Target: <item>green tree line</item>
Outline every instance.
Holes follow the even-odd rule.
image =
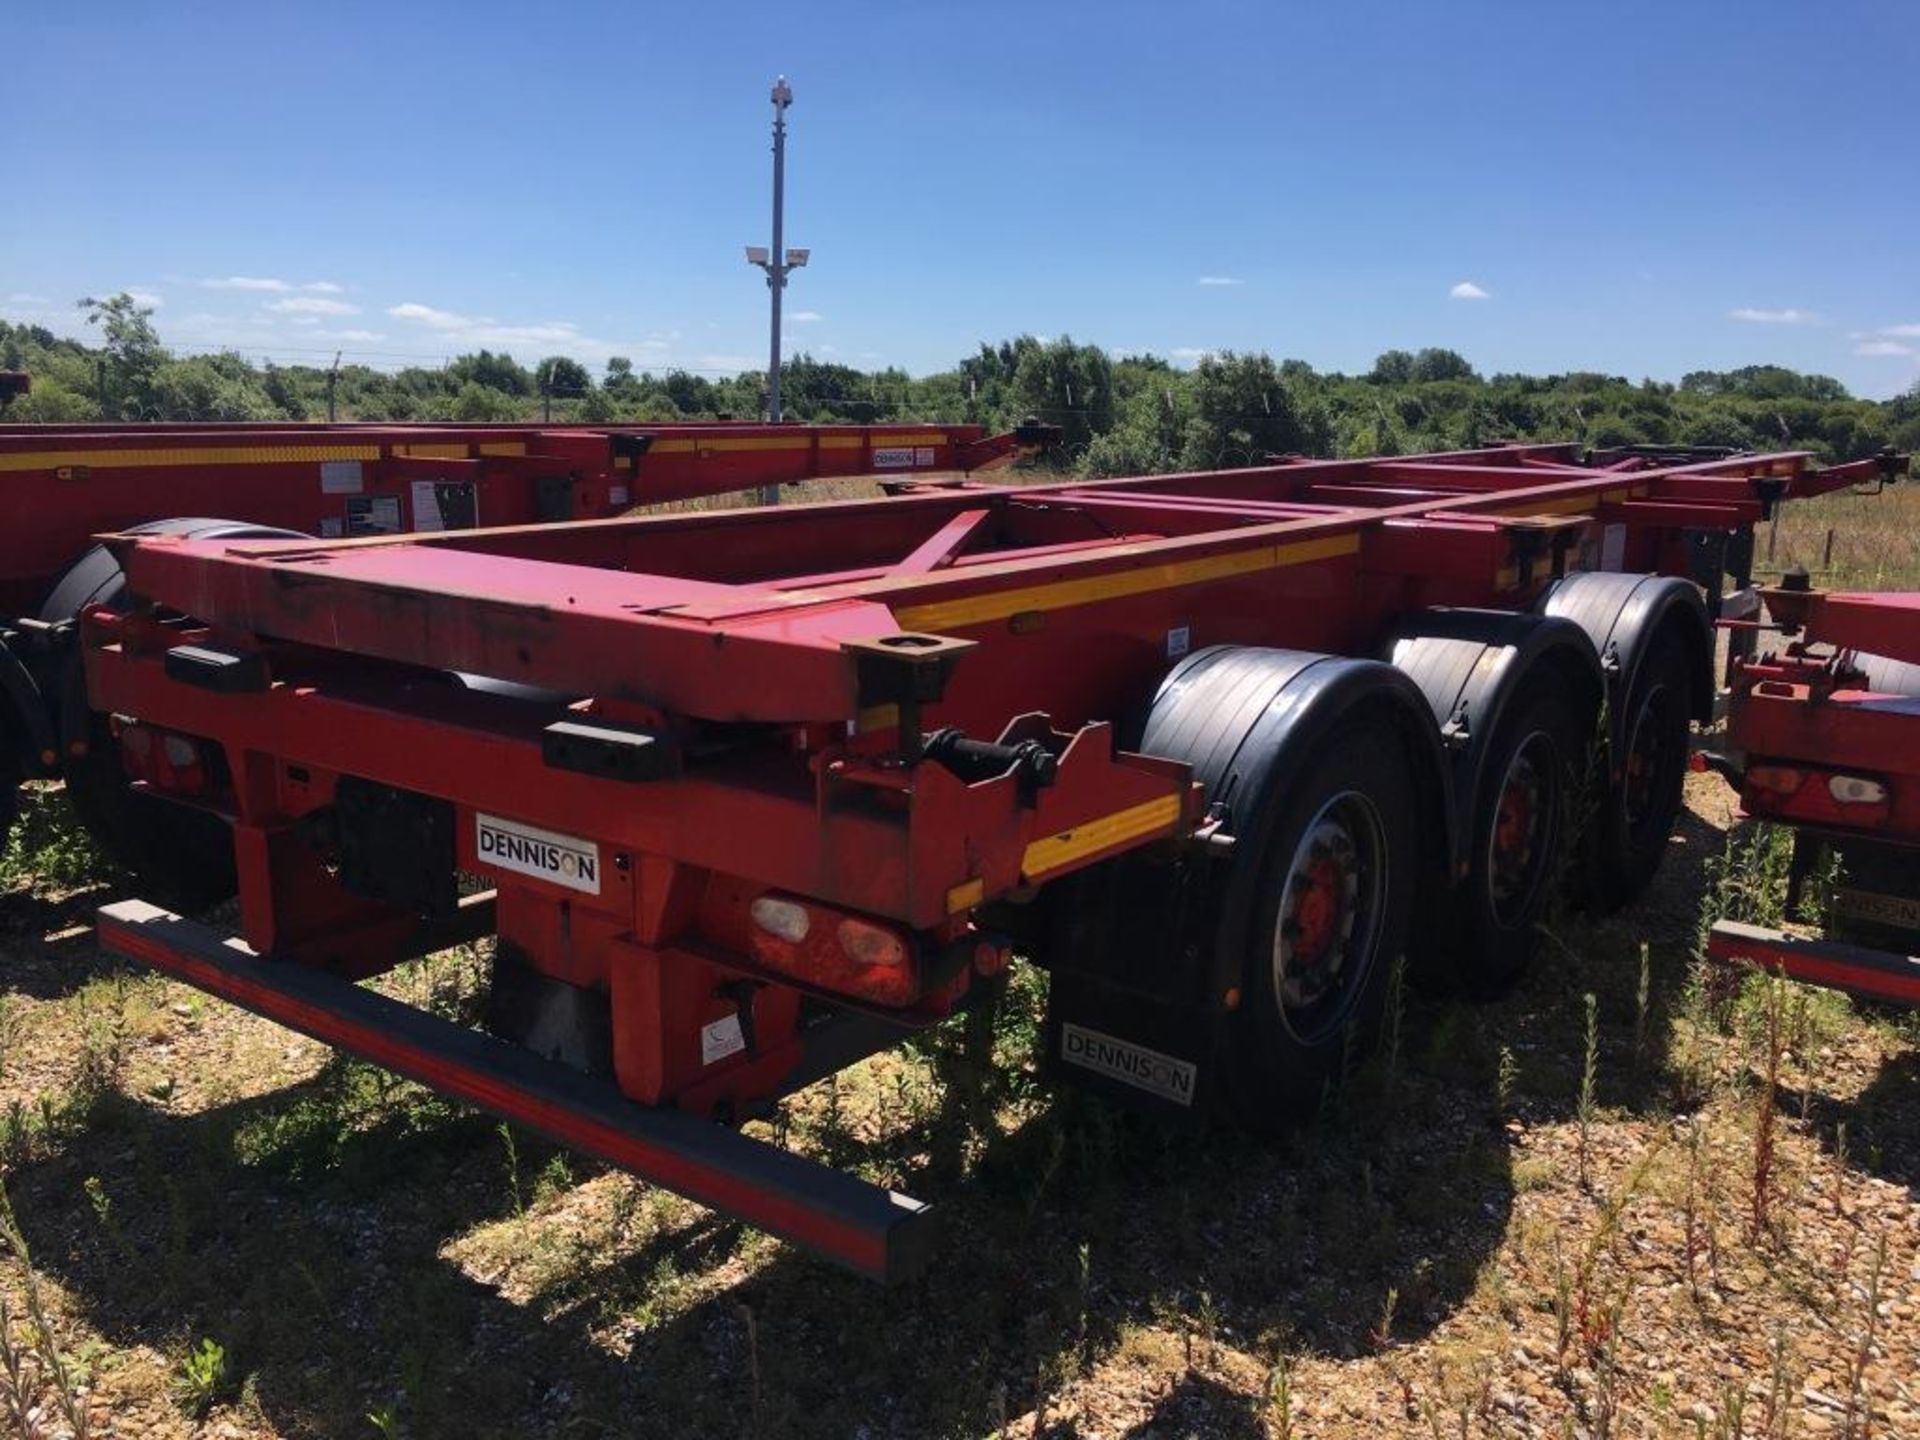
[[[1510,440],[1571,440],[1598,447],[1642,444],[1807,449],[1833,461],[1859,458],[1883,448],[1920,449],[1920,385],[1885,403],[1856,399],[1835,379],[1774,366],[1694,372],[1673,383],[1592,373],[1483,375],[1452,349],[1386,350],[1365,374],[1341,374],[1260,353],[1218,352],[1185,369],[1155,355],[1119,355],[1063,336],[1044,341],[1030,335],[982,346],[949,370],[914,378],[896,367],[870,371],[799,355],[782,372],[787,418],[812,422],[975,421],[1000,429],[1031,415],[1063,428],[1065,464],[1099,475],[1252,465],[1275,453],[1352,456],[1466,448]],[[764,374],[713,376],[677,369],[643,373],[626,357],[612,356],[597,375],[572,357],[549,356],[531,366],[483,349],[434,368],[257,364],[236,353],[179,356],[160,342],[149,310],[124,294],[80,302],[97,345],[56,336],[44,327],[0,322],[0,369],[32,373],[32,393],[0,403],[0,420],[72,423],[92,420],[273,421],[350,420],[633,422],[756,417],[764,405]]]

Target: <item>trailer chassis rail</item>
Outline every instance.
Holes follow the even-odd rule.
[[[617,1086],[310,967],[263,958],[239,940],[145,902],[131,899],[101,907],[96,922],[103,947],[415,1081],[750,1222],[861,1275],[892,1285],[919,1273],[931,1251],[933,1214],[927,1205],[677,1109],[645,1106],[624,1098]]]

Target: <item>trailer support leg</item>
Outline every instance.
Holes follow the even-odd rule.
[[[198,988],[516,1123],[774,1233],[858,1273],[892,1284],[922,1269],[930,1250],[931,1213],[926,1205],[676,1109],[643,1106],[628,1100],[612,1085],[308,966],[259,956],[241,941],[141,901],[122,901],[98,911],[102,947],[179,977]]]

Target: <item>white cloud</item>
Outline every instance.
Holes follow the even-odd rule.
[[[1182,362],[1193,363],[1198,361],[1213,353],[1211,349],[1189,346],[1181,346],[1172,348],[1170,354],[1172,359]]]
[[[826,317],[820,312],[809,310],[800,310],[792,313],[785,318],[797,323],[809,323],[822,321]]]
[[[457,329],[480,323],[457,314],[416,302],[406,302],[389,308],[387,313],[394,318],[414,321],[438,329]]]
[[[1899,324],[1885,327],[1880,333],[1890,336],[1907,337],[1911,338],[1920,337],[1920,323],[1911,323],[1909,324]]]
[[[1913,347],[1891,340],[1873,340],[1857,345],[1853,354],[1864,357],[1886,357],[1909,356],[1917,353]]]
[[[384,333],[354,328],[339,330],[319,330],[314,332],[314,337],[337,341],[354,342],[373,342],[385,339]]]
[[[198,283],[207,289],[271,292],[287,292],[295,287],[284,279],[246,276],[207,277]]]
[[[1481,301],[1491,298],[1490,292],[1470,280],[1462,280],[1451,287],[1448,293],[1450,298],[1458,300]]]
[[[299,287],[303,290],[311,292],[329,294],[338,294],[343,292],[344,287],[334,282],[321,280],[305,282]]]
[[[161,308],[165,303],[163,297],[152,291],[136,287],[128,287],[123,291],[139,305],[155,309]]]
[[[1772,309],[1741,307],[1728,311],[1728,319],[1752,323],[1797,325],[1818,323],[1819,316],[1814,312],[1794,308]]]
[[[16,292],[6,296],[6,303],[11,305],[30,306],[41,306],[53,304],[51,298],[27,292]]]
[[[345,316],[359,313],[359,307],[342,301],[314,296],[295,296],[266,303],[264,308],[271,312],[293,316]]]
[[[1204,287],[1224,287],[1239,286],[1245,283],[1243,279],[1236,277],[1217,275],[1203,275],[1196,280],[1198,285]]]

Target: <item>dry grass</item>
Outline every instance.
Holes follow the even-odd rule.
[[[1776,531],[1759,530],[1756,559],[1758,572],[1769,579],[1790,566],[1804,567],[1821,588],[1882,589],[1920,589],[1920,477],[1873,495],[1844,492],[1783,506]]]

